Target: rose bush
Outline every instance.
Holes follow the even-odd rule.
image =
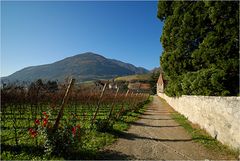
[[[42,115],[42,119],[36,119],[34,123],[34,127],[28,130],[29,134],[32,138],[41,137],[43,140],[43,145],[47,154],[61,155],[75,152],[79,150],[82,146],[82,137],[84,133],[84,129],[79,125],[81,124],[76,124],[78,118],[74,116],[68,118],[63,120],[62,121],[58,128],[59,129],[53,129],[54,122],[53,122],[49,120],[50,114],[51,113],[43,112]]]

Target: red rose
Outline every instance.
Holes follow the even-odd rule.
[[[73,127],[72,130],[72,135],[75,136],[76,134],[76,132],[77,128],[75,127]]]
[[[37,131],[32,129],[31,127],[29,130],[30,137],[31,136],[33,138],[35,138],[37,135]]]
[[[46,119],[45,117],[43,120],[43,126],[45,127],[47,125],[48,121],[47,117]]]
[[[28,131],[31,132],[34,130],[31,128],[30,127]]]
[[[48,116],[46,112],[43,112],[43,114],[47,119],[48,117]]]
[[[37,135],[37,131],[33,130],[35,131],[32,131],[31,136],[33,138],[35,138]]]
[[[40,120],[36,119],[35,122],[36,125],[39,125],[40,124]]]

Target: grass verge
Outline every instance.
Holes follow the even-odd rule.
[[[193,124],[184,116],[176,112],[175,112],[173,113],[172,114],[172,118],[182,126],[191,136],[193,140],[202,144],[207,148],[214,151],[220,152],[225,155],[231,155],[235,157],[237,159],[239,155],[239,152],[228,147],[229,146],[224,145],[217,140],[211,137],[206,131],[202,129],[197,125]]]

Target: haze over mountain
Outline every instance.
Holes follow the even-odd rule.
[[[27,67],[12,74],[6,77],[3,77],[2,80],[17,81],[15,80],[22,81],[34,81],[38,79],[49,80],[55,80],[62,81],[66,78],[70,76],[74,77],[78,81],[85,81],[101,79],[109,79],[113,78],[117,76],[122,76],[136,74],[141,74],[148,73],[148,70],[141,67],[136,67],[131,64],[112,59],[109,59],[97,54],[90,52],[80,54],[70,57],[64,59],[50,64],[35,66]]]

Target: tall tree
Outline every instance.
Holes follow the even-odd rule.
[[[150,80],[149,81],[151,88],[151,94],[156,94],[157,90],[157,84],[156,86],[160,73],[161,71],[162,73],[162,69],[160,67],[155,69],[154,69],[151,74]]]
[[[173,96],[185,94],[208,95],[237,95],[239,92],[239,1],[159,1],[158,6],[158,18],[162,21],[164,21],[164,26],[163,33],[161,37],[161,41],[164,48],[161,58],[161,65],[168,81],[167,89],[165,90],[168,95]]]

